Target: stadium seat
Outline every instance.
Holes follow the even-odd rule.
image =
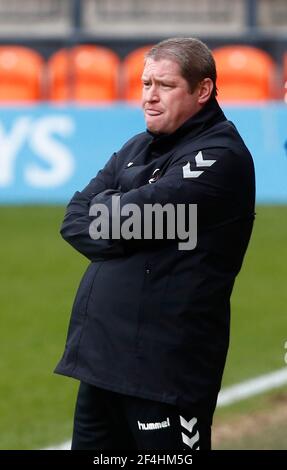
[[[93,45],[80,45],[70,49],[62,49],[53,54],[48,61],[48,78],[49,98],[54,101],[66,101],[71,100],[87,102],[112,101],[118,98],[118,85],[119,67],[120,61],[117,55],[111,49]]]
[[[234,102],[247,101],[258,101],[272,99],[274,95],[275,65],[271,57],[265,52],[255,47],[236,45],[231,46],[225,46],[214,50],[213,52],[217,67],[218,81],[218,99],[221,101],[230,101]]]
[[[26,47],[14,46],[0,46],[0,102],[34,102],[40,100],[42,97],[42,77],[44,62],[43,58],[35,51]]]
[[[142,85],[141,78],[143,70],[144,60],[144,56],[150,49],[153,45],[149,45],[137,49],[128,54],[125,58],[122,65],[123,83],[123,96],[125,100],[132,101],[140,101],[142,93]]]

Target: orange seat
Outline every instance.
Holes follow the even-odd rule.
[[[233,46],[227,46],[216,49],[213,52],[217,68],[218,80],[217,79],[218,93],[218,99],[221,101],[231,101],[235,102],[244,101],[255,101],[272,99],[274,95],[275,65],[271,57],[265,52],[255,47],[235,45]]]
[[[117,55],[111,49],[93,45],[80,45],[70,49],[62,49],[53,54],[48,61],[48,75],[49,99],[56,101],[62,101],[73,100],[86,102],[111,101],[118,98],[118,83],[119,67],[120,61]]]
[[[42,57],[35,51],[26,47],[14,46],[0,46],[0,102],[33,102],[42,99],[42,76],[44,61]]]
[[[140,101],[142,94],[142,85],[141,78],[143,70],[144,64],[144,60],[145,54],[149,51],[152,46],[148,45],[137,49],[128,54],[125,58],[122,65],[123,81],[123,95],[126,100],[131,101]]]

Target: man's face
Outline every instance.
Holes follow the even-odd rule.
[[[154,60],[150,57],[146,61],[142,77],[143,86],[142,103],[147,128],[154,133],[164,133],[168,134],[173,132],[179,127],[188,119],[202,108],[198,101],[199,92],[197,87],[193,93],[190,93],[188,83],[181,75],[179,66],[177,62],[168,59]]]

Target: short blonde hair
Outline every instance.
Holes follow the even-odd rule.
[[[199,82],[206,78],[210,78],[214,84],[211,97],[215,97],[217,94],[216,81],[217,77],[215,61],[211,51],[203,42],[195,38],[170,38],[160,42],[151,48],[146,54],[145,58],[151,58],[155,60],[165,59],[169,59],[177,62],[180,67],[181,73],[183,77],[188,83],[191,92],[193,92]]]

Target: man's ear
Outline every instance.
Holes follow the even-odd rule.
[[[205,104],[209,99],[213,90],[214,86],[214,85],[211,79],[209,78],[204,78],[199,84],[198,99],[198,103],[201,104]]]

